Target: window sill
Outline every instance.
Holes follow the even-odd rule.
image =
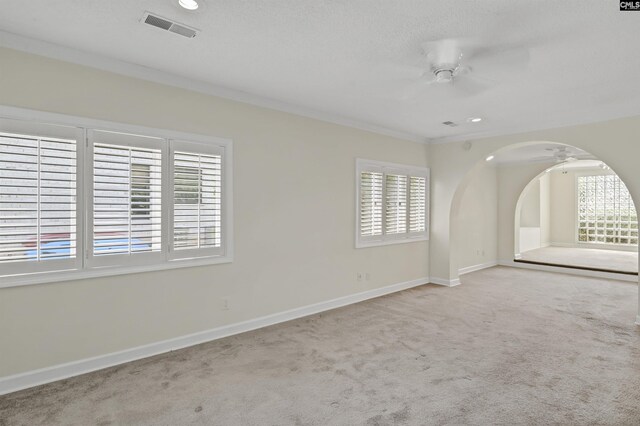
[[[1,276],[0,288],[5,288],[29,285],[44,284],[67,281],[114,276],[175,269],[229,263],[233,261],[233,256],[216,256],[212,257],[174,260],[158,264],[143,265],[120,267],[107,267],[101,268],[52,271],[37,273],[6,276]]]
[[[392,239],[375,241],[357,241],[355,247],[356,249],[382,246],[402,244],[417,242],[426,241],[430,240],[428,236],[420,236],[418,237],[413,237]]]

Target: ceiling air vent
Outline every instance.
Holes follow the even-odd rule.
[[[193,38],[198,34],[199,30],[190,27],[150,13],[146,11],[141,20],[143,23],[165,30],[181,35],[188,38]]]
[[[441,124],[443,124],[450,127],[456,127],[457,125],[457,124],[451,121],[446,121]]]

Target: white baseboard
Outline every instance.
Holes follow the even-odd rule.
[[[459,275],[463,275],[469,273],[496,266],[498,265],[498,261],[491,261],[481,264],[473,265],[468,267],[462,268],[458,271]]]
[[[348,305],[430,283],[430,279],[425,277],[334,299],[249,320],[150,344],[45,368],[0,378],[0,395],[106,368],[120,364],[168,352],[272,325]]]
[[[432,284],[441,285],[449,287],[453,287],[458,285],[461,283],[459,278],[453,279],[451,280],[442,278],[434,277],[430,277],[430,278],[429,282]]]
[[[497,263],[501,266],[505,266],[551,272],[561,273],[571,275],[583,276],[616,280],[630,282],[638,283],[638,277],[632,275],[616,273],[604,272],[570,268],[555,266],[542,265],[522,262],[515,262],[512,260],[508,260],[502,259]]]

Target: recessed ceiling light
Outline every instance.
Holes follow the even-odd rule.
[[[486,161],[488,162],[493,160],[496,157],[493,155],[489,155],[491,156],[486,157]]]
[[[178,0],[179,5],[184,8],[192,11],[198,9],[199,5],[197,1],[195,0]]]
[[[473,118],[469,118],[468,121],[473,123],[477,123],[482,121],[482,118],[478,117],[471,117]]]

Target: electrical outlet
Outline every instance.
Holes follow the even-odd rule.
[[[224,310],[229,310],[230,308],[230,302],[228,297],[224,297],[221,301],[221,309]]]
[[[368,281],[370,280],[370,273],[366,272],[365,275],[365,280]]]
[[[363,280],[363,274],[360,272],[358,272],[357,275],[357,281],[359,281],[359,282]]]

